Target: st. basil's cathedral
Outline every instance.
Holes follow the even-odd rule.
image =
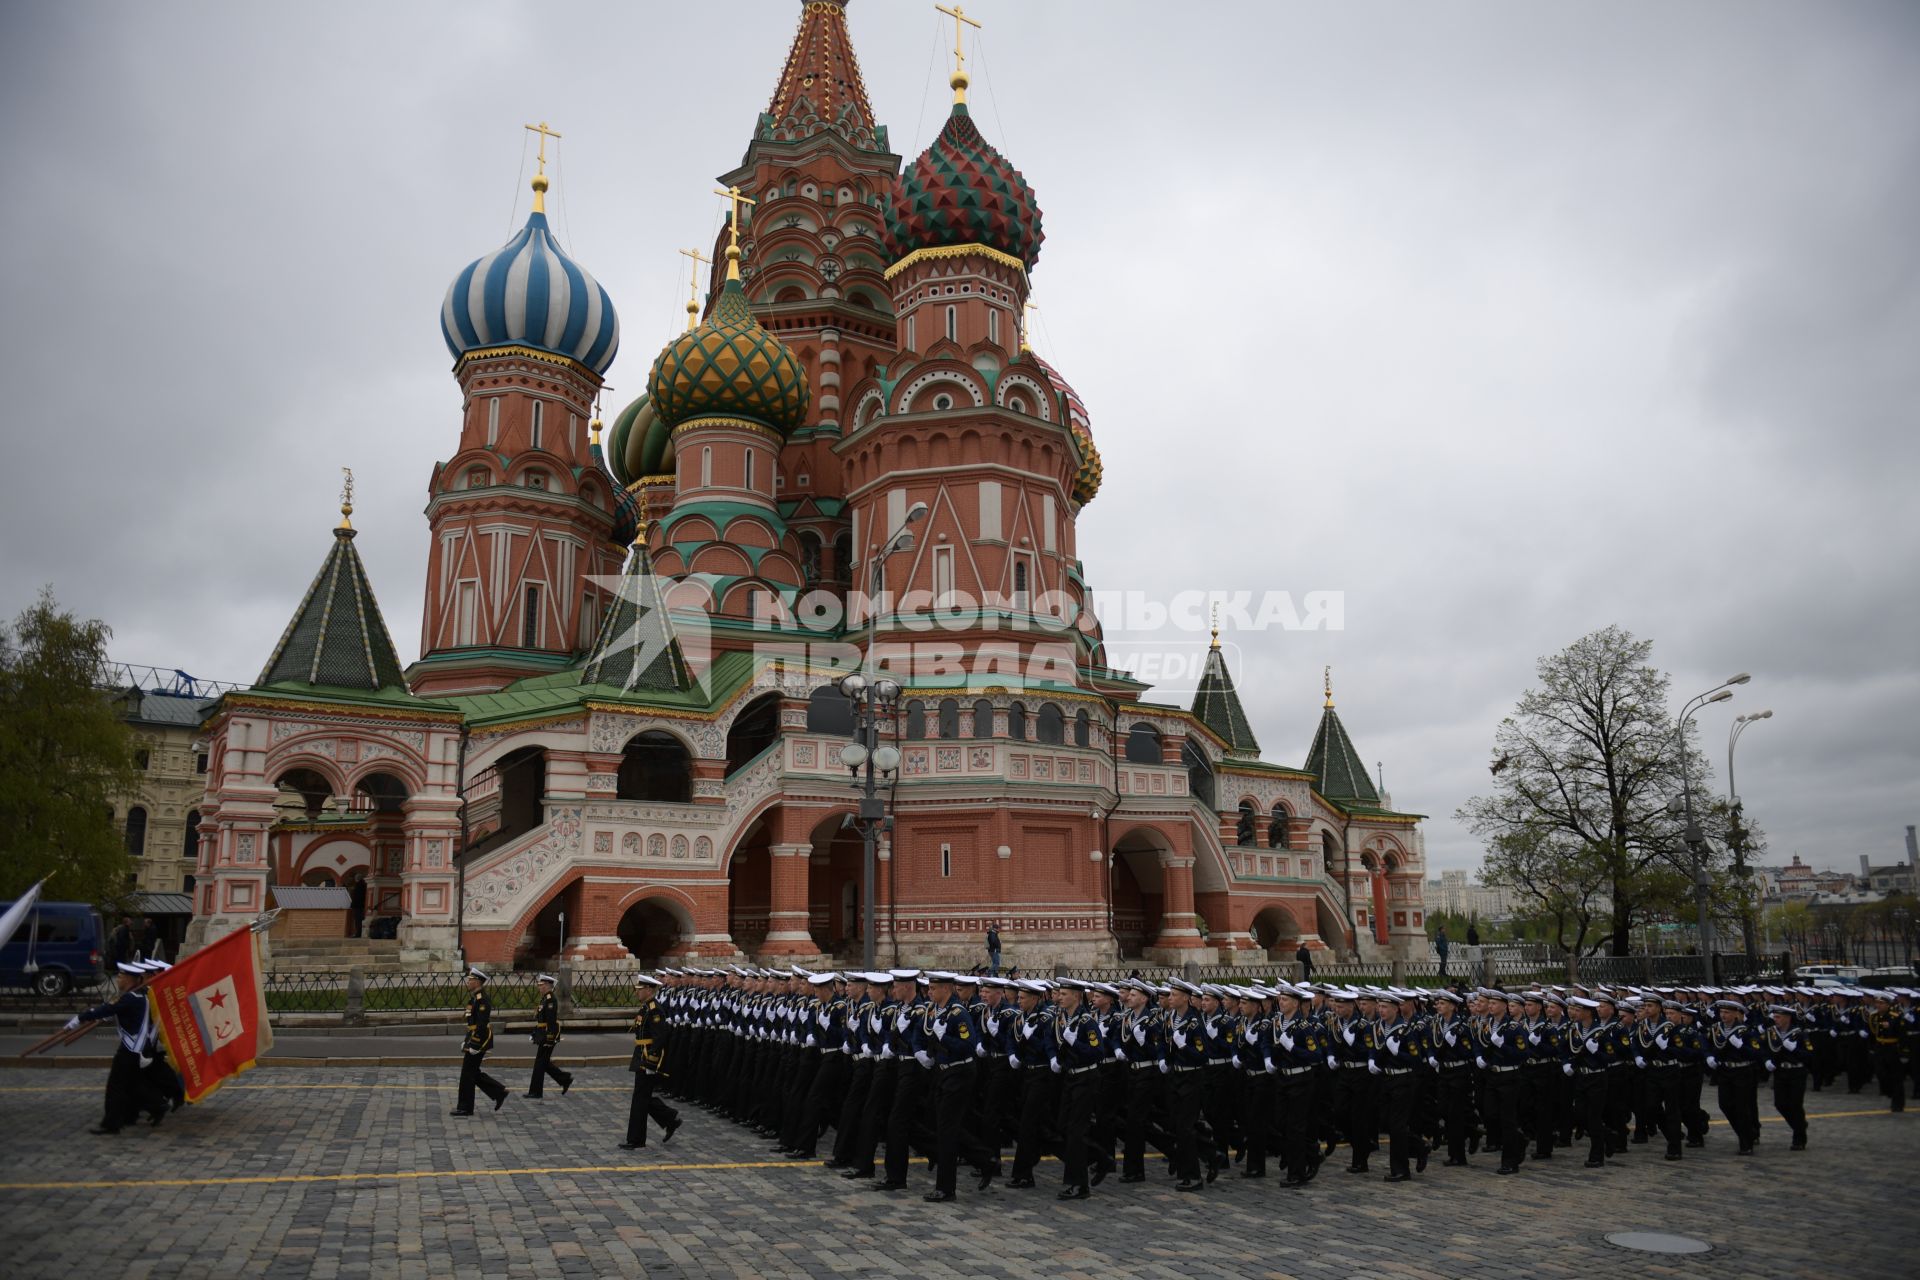
[[[845,764],[853,711],[835,680],[866,661],[903,686],[882,733],[899,751],[876,867],[874,943],[883,962],[972,964],[990,921],[1020,963],[1253,963],[1307,948],[1375,960],[1424,944],[1419,817],[1393,811],[1363,766],[1328,696],[1302,767],[1264,762],[1216,638],[1190,708],[1148,701],[1149,687],[1109,664],[1077,548],[1076,517],[1099,494],[1103,474],[1086,405],[1025,340],[1025,303],[1045,236],[1035,190],[968,114],[964,66],[940,134],[905,167],[872,109],[848,32],[848,0],[805,0],[792,46],[739,165],[718,178],[733,211],[713,250],[708,305],[653,360],[644,393],[602,426],[595,405],[620,343],[613,299],[557,242],[544,213],[544,164],[524,229],[456,274],[439,313],[463,402],[457,437],[429,480],[421,658],[403,670],[344,513],[311,585],[253,687],[223,697],[212,716],[191,941],[218,936],[266,907],[271,886],[366,881],[368,917],[397,920],[396,950],[406,963],[669,963],[698,957],[802,963],[861,952],[863,849]],[[909,660],[930,638],[916,608],[938,614],[936,671]]]

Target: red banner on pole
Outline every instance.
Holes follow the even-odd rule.
[[[253,1067],[273,1042],[256,936],[251,928],[243,927],[184,960],[147,984],[152,1015],[174,1067],[181,1073],[187,1100],[198,1104],[228,1078]]]

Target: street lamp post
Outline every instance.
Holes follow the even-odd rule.
[[[1728,746],[1728,781],[1730,808],[1729,842],[1732,848],[1736,875],[1741,887],[1741,920],[1744,949],[1750,971],[1757,967],[1757,953],[1751,907],[1751,894],[1746,875],[1745,855],[1747,834],[1742,823],[1742,804],[1735,784],[1734,753],[1738,740],[1751,725],[1773,716],[1772,709],[1738,716],[1730,728]]]
[[[925,503],[915,503],[873,556],[869,571],[868,636],[862,671],[851,672],[839,680],[839,689],[854,707],[854,740],[842,749],[840,759],[853,776],[861,800],[852,821],[863,839],[863,968],[873,970],[876,956],[876,873],[878,836],[890,823],[879,787],[899,770],[899,748],[879,742],[882,725],[892,719],[902,690],[897,680],[875,675],[877,632],[886,559],[912,546],[911,526],[929,513]]]
[[[1689,759],[1685,734],[1686,724],[1693,714],[1706,705],[1728,700],[1732,697],[1731,687],[1747,683],[1752,677],[1743,672],[1689,701],[1684,707],[1677,724],[1683,787],[1683,805],[1685,817],[1685,840],[1694,862],[1696,904],[1700,947],[1707,986],[1715,985],[1714,942],[1710,900],[1710,881],[1707,870],[1706,844],[1697,822],[1692,798]]]

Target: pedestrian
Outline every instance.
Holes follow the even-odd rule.
[[[662,1142],[669,1142],[682,1123],[677,1112],[653,1094],[665,1066],[665,1017],[656,1000],[661,981],[645,974],[635,977],[635,989],[639,1004],[632,1026],[634,1045],[629,1067],[634,1077],[624,1149],[641,1149],[647,1145],[647,1122],[650,1118],[660,1125]]]
[[[1798,1022],[1799,1011],[1791,1004],[1781,1003],[1771,1006],[1773,1025],[1768,1029],[1766,1069],[1772,1074],[1774,1104],[1777,1111],[1787,1122],[1792,1133],[1791,1151],[1806,1150],[1807,1126],[1804,1100],[1812,1051]]]
[[[144,933],[146,941],[146,949],[145,958],[150,961],[166,962],[166,940],[156,921],[151,917],[147,917],[144,922]]]
[[[1438,977],[1444,979],[1448,977],[1448,956],[1451,944],[1443,924],[1438,930],[1432,946],[1439,962]]]
[[[1306,944],[1302,942],[1295,954],[1295,958],[1301,967],[1300,982],[1311,982],[1313,965],[1312,955]]]
[[[554,1048],[562,1037],[556,993],[556,980],[553,975],[542,973],[538,975],[539,1002],[534,1027],[531,1036],[536,1048],[536,1055],[530,1084],[524,1096],[531,1098],[542,1098],[545,1078],[550,1078],[560,1084],[562,1097],[569,1090],[574,1078],[572,1074],[556,1068],[552,1062]]]
[[[1476,921],[1470,919],[1465,939],[1466,945],[1471,948],[1478,948],[1481,943]]]
[[[474,1095],[476,1087],[493,1101],[495,1111],[507,1100],[508,1091],[504,1085],[483,1071],[484,1059],[493,1046],[493,1031],[491,1027],[491,1002],[486,990],[488,975],[477,967],[467,972],[465,983],[467,991],[466,1032],[462,1045],[463,1055],[456,1108],[450,1113],[454,1116],[466,1117],[474,1114]]]
[[[989,975],[998,977],[999,972],[1001,953],[1001,942],[996,922],[989,922],[986,933],[986,945],[989,961]]]
[[[122,915],[107,939],[105,960],[110,969],[116,969],[121,964],[135,960],[132,924],[130,916]]]
[[[142,1111],[149,1113],[153,1124],[159,1124],[168,1106],[152,1089],[144,1073],[149,1060],[145,1050],[151,1033],[150,1009],[145,994],[139,988],[147,973],[142,965],[123,961],[115,966],[116,999],[75,1015],[64,1025],[70,1031],[86,1023],[113,1020],[119,1038],[109,1070],[102,1121],[88,1131],[98,1135],[114,1134],[138,1119]],[[122,927],[131,925],[123,916]]]

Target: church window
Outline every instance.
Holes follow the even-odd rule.
[[[476,643],[476,606],[477,584],[471,581],[464,581],[457,586],[456,635],[455,644],[468,647]]]
[[[535,399],[531,407],[530,447],[535,451],[543,449],[544,403]]]
[[[523,647],[532,648],[538,646],[540,615],[540,587],[535,584],[528,584],[525,589],[523,615],[523,628],[522,641]]]
[[[1057,544],[1057,521],[1054,494],[1048,493],[1042,496],[1042,532],[1044,549],[1049,552],[1055,551]]]
[[[997,344],[1000,340],[1000,315],[998,309],[989,309],[988,317],[989,321],[989,337],[990,341]]]
[[[549,485],[549,478],[548,473],[542,470],[530,470],[524,474],[523,485],[529,489],[546,490]]]
[[[1064,715],[1059,705],[1048,702],[1042,705],[1037,716],[1036,735],[1037,741],[1043,744],[1060,745],[1064,743]]]
[[[143,772],[149,770],[151,763],[151,755],[149,750],[143,748],[135,751],[134,756],[134,761],[136,769]]]
[[[1000,481],[982,481],[979,486],[979,532],[982,539],[998,540],[1001,536],[1001,505],[1002,493]]]
[[[954,604],[955,575],[954,549],[950,546],[938,546],[932,549],[932,568],[934,603],[937,608],[949,608]]]
[[[946,411],[953,407],[953,398],[949,395],[943,393],[936,396],[933,401],[933,408],[937,411]]]
[[[199,830],[202,819],[198,809],[188,811],[183,842],[182,858],[192,859],[197,857],[199,842]]]
[[[810,697],[807,715],[807,728],[809,732],[849,736],[854,735],[856,724],[854,704],[836,683],[820,686]]]
[[[1268,837],[1269,848],[1285,849],[1290,847],[1288,826],[1289,814],[1283,804],[1275,803],[1272,808]]]
[[[583,594],[579,623],[579,647],[585,649],[591,647],[594,637],[595,621],[594,596],[592,592]]]
[[[907,318],[906,336],[907,338],[906,345],[908,349],[917,349],[917,317],[910,314]]]
[[[198,775],[208,773],[210,756],[208,752],[201,752],[196,754],[196,762],[195,771]]]
[[[700,482],[703,487],[711,486],[713,482],[713,451],[711,447],[703,447],[701,452],[700,475]]]
[[[487,443],[488,447],[494,447],[498,441],[501,397],[497,396],[488,397],[488,412]]]
[[[946,336],[948,340],[957,340],[957,307],[950,305],[946,309]]]
[[[973,709],[973,729],[972,736],[977,739],[987,739],[993,736],[994,708],[990,701],[982,699],[975,702]]]
[[[941,872],[942,877],[950,877],[952,873],[952,847],[950,843],[942,843],[940,846]]]
[[[144,855],[148,816],[145,807],[135,806],[128,811],[125,833],[125,850],[130,855],[138,857]]]
[[[1017,701],[1010,704],[1008,720],[1010,738],[1019,741],[1027,741],[1027,718],[1026,709],[1023,703]]]
[[[1126,741],[1125,756],[1127,763],[1157,765],[1163,763],[1160,733],[1154,725],[1144,722],[1138,722],[1131,727]]]
[[[1242,801],[1238,807],[1236,834],[1236,844],[1242,847],[1254,847],[1256,843],[1256,826],[1255,807],[1251,801]]]
[[[752,491],[755,486],[755,454],[749,449],[744,456],[744,487]]]
[[[1078,747],[1090,747],[1090,718],[1086,710],[1082,709],[1076,713],[1074,725],[1074,744]]]
[[[956,739],[960,736],[959,727],[960,720],[958,702],[950,698],[941,700],[938,709],[938,736],[943,739]]]
[[[1013,607],[1017,610],[1026,610],[1029,604],[1029,565],[1030,557],[1025,553],[1016,553],[1014,557],[1013,570]]]
[[[1010,411],[1024,415],[1030,412],[1025,398],[1017,395],[1009,397],[1007,405]]]
[[[918,700],[911,700],[906,705],[906,722],[905,737],[917,740],[926,738],[926,715],[924,703]]]

